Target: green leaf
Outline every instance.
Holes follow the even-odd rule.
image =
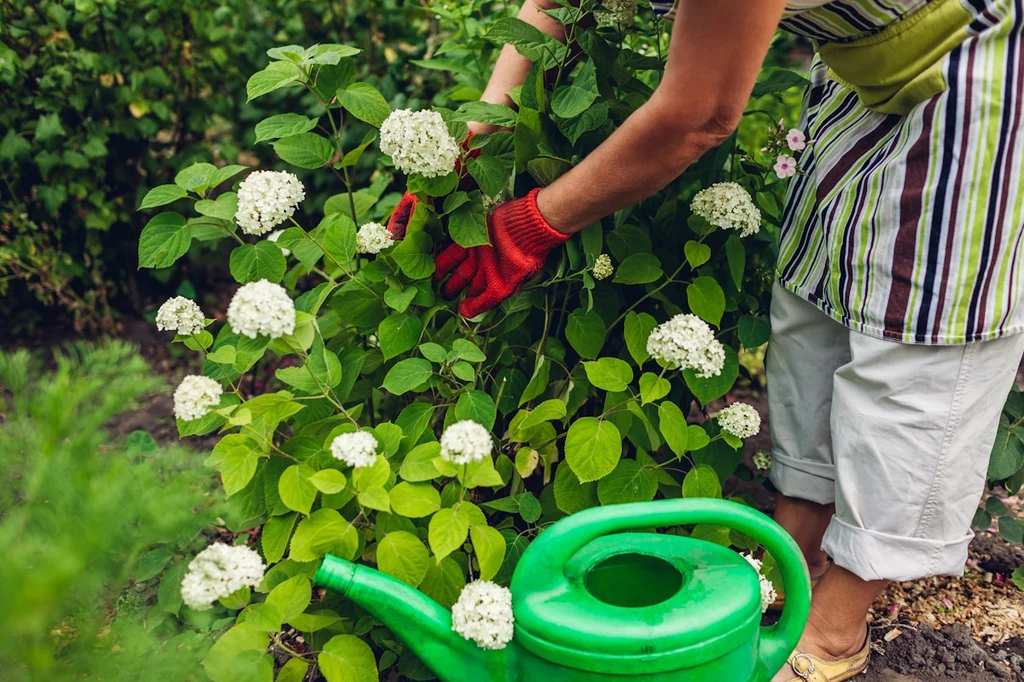
[[[346,214],[340,213],[327,214],[310,235],[329,257],[339,264],[344,264],[350,261],[355,257],[357,228],[351,218]]]
[[[751,96],[756,98],[768,94],[779,93],[794,87],[806,87],[809,82],[805,77],[791,70],[783,68],[769,68],[764,70],[754,87]]]
[[[565,443],[565,459],[581,482],[597,481],[612,472],[620,459],[622,448],[622,435],[613,423],[592,417],[585,417],[575,421],[569,428]]]
[[[456,418],[460,420],[471,420],[482,425],[489,431],[493,428],[497,414],[497,407],[489,394],[476,390],[472,390],[462,394],[459,398],[454,409]]]
[[[484,36],[487,40],[499,44],[512,44],[519,53],[531,61],[547,64],[553,60],[560,63],[564,58],[567,49],[565,45],[525,21],[514,18],[502,18],[492,24],[490,28]]]
[[[688,441],[688,432],[685,417],[679,407],[674,403],[667,401],[660,404],[658,408],[660,430],[667,443],[677,457],[682,457],[690,448]]]
[[[463,472],[458,473],[459,481],[468,489],[479,487],[498,487],[504,485],[505,482],[500,473],[495,469],[493,460],[489,457],[482,460],[468,464]]]
[[[418,317],[407,315],[403,313],[394,313],[380,323],[377,334],[380,348],[386,361],[407,352],[416,346],[422,330],[422,326]]]
[[[433,373],[433,368],[427,360],[418,358],[409,358],[399,362],[390,369],[384,379],[382,387],[391,393],[397,395],[401,395],[422,385],[429,380]]]
[[[592,310],[588,312],[578,308],[570,314],[567,320],[565,334],[567,339],[572,347],[582,358],[595,359],[599,356],[604,345],[607,331],[604,321],[598,313]]]
[[[363,82],[354,82],[346,88],[337,91],[338,102],[349,112],[358,119],[379,128],[391,113],[390,107],[386,99],[373,86]]]
[[[653,282],[661,278],[663,274],[660,259],[649,253],[636,253],[623,260],[616,269],[613,281],[620,284],[645,284]]]
[[[536,359],[533,375],[524,390],[519,401],[520,406],[531,400],[539,396],[547,390],[549,386],[551,363],[545,355],[539,355]]]
[[[453,341],[451,346],[456,358],[472,363],[477,363],[485,361],[487,357],[474,343],[466,339],[458,338]]]
[[[493,125],[505,128],[510,128],[514,126],[516,121],[516,112],[506,105],[489,103],[480,101],[463,103],[455,113],[455,119],[467,122],[476,122]]]
[[[301,134],[313,130],[317,124],[317,120],[294,113],[287,113],[271,116],[256,124],[255,129],[256,136],[255,143],[270,140],[274,140]]]
[[[389,492],[390,506],[399,514],[408,518],[421,518],[432,514],[440,509],[441,505],[440,493],[429,483],[415,483],[404,481],[399,483]]]
[[[487,226],[487,217],[481,201],[471,201],[460,206],[449,215],[448,222],[448,228],[452,239],[459,245],[467,248],[490,243]]]
[[[1008,418],[1004,411],[1000,418],[996,437],[991,454],[988,471],[989,478],[995,481],[1001,481],[1014,475],[1024,464],[1024,443],[1015,430],[1011,430]]]
[[[998,527],[1000,536],[1008,542],[1015,544],[1020,544],[1024,543],[1024,528],[1019,521],[1009,516],[1001,516],[998,521]]]
[[[716,377],[706,378],[698,378],[694,370],[688,369],[682,372],[683,376],[688,388],[700,402],[702,406],[725,395],[731,389],[739,374],[739,365],[736,352],[730,346],[724,346],[725,360],[721,374]]]
[[[298,517],[294,512],[285,515],[269,517],[263,526],[260,536],[261,546],[264,556],[268,563],[275,563],[281,560],[286,550]]]
[[[742,286],[743,276],[746,265],[746,250],[741,240],[736,234],[731,234],[726,242],[725,246],[727,261],[731,276],[737,290],[742,290]]]
[[[292,538],[289,557],[294,561],[303,562],[318,560],[328,553],[350,560],[354,558],[359,546],[358,534],[355,528],[334,509],[319,509],[300,522]]]
[[[384,300],[385,304],[400,313],[405,312],[416,296],[418,292],[417,288],[411,287],[402,291],[395,289],[388,289],[384,294]]]
[[[725,310],[725,296],[721,287],[714,278],[707,276],[700,276],[693,280],[686,290],[688,304],[692,312],[705,321],[715,326],[719,326]]]
[[[658,488],[657,475],[650,469],[642,466],[634,460],[623,459],[616,466],[612,473],[599,481],[597,488],[598,498],[602,505],[648,501],[653,500]]]
[[[475,554],[479,563],[481,580],[490,580],[496,575],[504,560],[506,549],[506,542],[504,536],[496,529],[486,525],[475,525],[470,528],[470,536]]]
[[[54,112],[39,117],[34,134],[34,141],[38,143],[45,143],[65,135],[65,131],[62,125],[59,114]]]
[[[695,424],[687,426],[687,446],[689,450],[694,451],[700,450],[710,444],[710,438],[703,427]]]
[[[284,664],[278,672],[275,682],[303,682],[309,669],[309,663],[302,659],[298,658],[291,658]]]
[[[220,457],[217,469],[221,475],[222,484],[226,493],[229,497],[242,490],[249,482],[255,473],[260,454],[256,449],[256,442],[244,435],[238,434],[229,434],[221,439],[214,448],[214,454]]]
[[[407,277],[416,280],[425,279],[434,273],[435,265],[433,253],[433,242],[430,236],[424,232],[407,233],[405,239],[399,242],[391,252],[391,257]]]
[[[545,155],[530,159],[527,163],[527,170],[536,183],[543,187],[551,184],[560,177],[572,169],[572,164],[567,160],[557,157]]]
[[[751,349],[755,349],[768,342],[770,337],[771,329],[770,323],[767,317],[748,315],[743,315],[738,322],[738,334],[740,341],[744,348]]]
[[[648,404],[659,400],[665,397],[671,391],[671,384],[669,380],[649,372],[646,372],[640,378],[639,383],[641,399],[641,404]]]
[[[288,621],[304,612],[311,602],[311,586],[309,578],[300,574],[288,579],[274,587],[267,596],[265,603],[275,606],[280,611],[282,621]]]
[[[378,682],[379,676],[373,652],[367,644],[354,635],[336,635],[325,644],[317,659],[320,670],[327,682]]]
[[[234,224],[237,211],[237,194],[233,192],[227,192],[219,196],[216,200],[202,199],[196,202],[195,207],[196,211],[203,215],[225,221],[230,225]],[[229,233],[229,228],[225,227],[215,232],[217,238],[225,236]]]
[[[562,118],[571,119],[585,112],[594,102],[598,94],[594,62],[586,59],[579,68],[572,84],[558,87],[554,92],[551,99],[551,108],[554,114]]]
[[[625,361],[610,357],[603,357],[596,361],[583,363],[588,379],[593,386],[607,391],[618,392],[625,391],[633,379],[633,370]]]
[[[135,579],[138,582],[143,582],[149,580],[161,573],[173,555],[171,551],[165,547],[161,547],[143,554],[140,558],[136,568]]]
[[[187,563],[181,560],[168,568],[161,579],[158,589],[157,596],[158,604],[163,611],[176,615],[180,610],[183,603],[181,593],[181,583],[187,571]]]
[[[606,104],[600,102],[591,106],[579,116],[573,119],[556,118],[556,123],[559,129],[574,146],[582,135],[600,128],[609,120],[609,110]]]
[[[536,406],[519,425],[520,431],[526,431],[533,427],[549,421],[565,418],[567,411],[565,403],[559,399],[550,399]]]
[[[484,196],[498,196],[508,184],[512,169],[510,165],[501,159],[491,156],[481,156],[477,158],[470,158],[467,162],[467,170],[477,183]]]
[[[684,255],[691,268],[696,269],[705,263],[710,259],[712,252],[709,246],[690,240],[684,246]]]
[[[273,143],[275,153],[284,161],[301,168],[312,169],[319,169],[330,161],[334,153],[334,148],[331,141],[315,133],[307,132],[282,138]]]
[[[469,530],[469,518],[464,514],[458,514],[451,508],[438,510],[430,520],[428,527],[428,541],[431,549],[435,555],[436,561],[439,562],[461,546],[466,540]]]
[[[236,247],[232,250],[229,260],[229,268],[232,275],[238,283],[243,284],[264,279],[274,282],[280,282],[287,269],[286,260],[279,246],[273,242],[263,240],[254,244],[243,244]]]
[[[282,68],[272,64],[265,69],[254,74],[250,77],[246,85],[247,95],[247,102],[291,84],[298,82],[302,77],[302,71],[296,66]]]
[[[140,234],[138,251],[139,255],[139,268],[163,268],[171,265],[187,252],[191,241],[191,231],[183,216],[174,212],[166,212],[157,215],[150,220]]]
[[[321,492],[327,494],[335,494],[340,492],[346,487],[347,481],[346,477],[341,471],[334,469],[324,469],[314,473],[309,477],[309,481]]]
[[[715,469],[708,464],[700,464],[687,472],[682,485],[683,498],[708,497],[706,498],[722,498],[722,487]]]
[[[562,465],[557,466],[554,484],[554,494],[556,505],[560,511],[566,514],[572,514],[598,504],[597,488],[598,482],[581,483],[576,475],[569,466]]]
[[[1013,572],[1011,578],[1012,581],[1020,590],[1024,590],[1024,567],[1017,567]]]
[[[417,482],[431,480],[441,475],[432,461],[440,455],[440,446],[438,442],[433,441],[418,445],[410,451],[403,461],[399,473],[402,479],[412,482]]]
[[[446,558],[439,563],[431,563],[427,574],[419,588],[422,592],[446,608],[450,608],[455,603],[466,584],[466,580],[462,569],[456,561],[450,558]]]
[[[317,488],[308,480],[314,472],[304,464],[289,466],[281,475],[278,482],[278,490],[281,500],[288,508],[306,515],[310,510],[317,494]]]
[[[138,208],[141,210],[165,205],[187,196],[187,192],[178,185],[170,184],[155,187],[148,191]]]
[[[431,565],[429,552],[425,545],[412,533],[405,531],[394,531],[387,534],[378,544],[376,554],[378,568],[385,573],[399,579],[413,587],[418,587],[425,577]]]
[[[624,325],[624,333],[628,351],[638,365],[643,365],[650,357],[646,349],[648,338],[657,325],[655,318],[647,313],[636,313],[632,311],[627,314]]]

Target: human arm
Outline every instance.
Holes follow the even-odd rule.
[[[679,0],[665,73],[661,83],[648,102],[639,108],[602,144],[577,166],[536,195],[538,209],[551,228],[571,235],[607,215],[650,197],[674,179],[702,154],[725,140],[737,127],[786,4],[784,0]]]

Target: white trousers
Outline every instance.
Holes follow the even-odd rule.
[[[885,579],[903,581],[934,575],[962,575],[972,534],[970,525],[981,496],[1001,410],[1024,353],[1024,334],[958,346],[909,345],[872,337],[848,329],[806,301],[776,284],[773,291],[772,332],[766,362],[773,459],[770,479],[782,494],[823,504],[835,503],[836,509],[821,546],[834,562],[865,580]]]

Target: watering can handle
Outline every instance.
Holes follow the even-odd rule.
[[[725,526],[747,534],[759,542],[778,562],[786,592],[785,606],[777,625],[763,627],[759,655],[761,668],[757,679],[769,679],[785,663],[801,636],[810,609],[810,583],[808,571],[800,549],[792,538],[774,521],[757,510],[738,503],[708,498],[666,500],[599,507],[586,510],[560,520],[535,540],[520,561],[516,574],[533,576],[563,574],[574,555],[593,540],[606,535],[632,530],[676,525],[707,524]]]

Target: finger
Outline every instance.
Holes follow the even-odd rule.
[[[468,250],[457,244],[451,244],[440,253],[435,259],[435,271],[433,275],[434,282],[439,282],[447,276],[468,257]]]
[[[473,318],[481,314],[490,310],[499,304],[505,299],[491,291],[484,291],[481,295],[473,297],[467,297],[460,302],[459,307],[459,311],[462,316],[466,318]]]
[[[450,300],[456,297],[476,275],[478,271],[478,254],[476,249],[471,249],[468,253],[467,257],[455,270],[451,277],[447,280],[442,288],[442,293],[445,298]]]
[[[488,281],[488,272],[489,268],[486,267],[488,254],[482,254],[479,258],[479,262],[472,280],[469,285],[467,292],[467,297],[478,297],[486,290]]]

